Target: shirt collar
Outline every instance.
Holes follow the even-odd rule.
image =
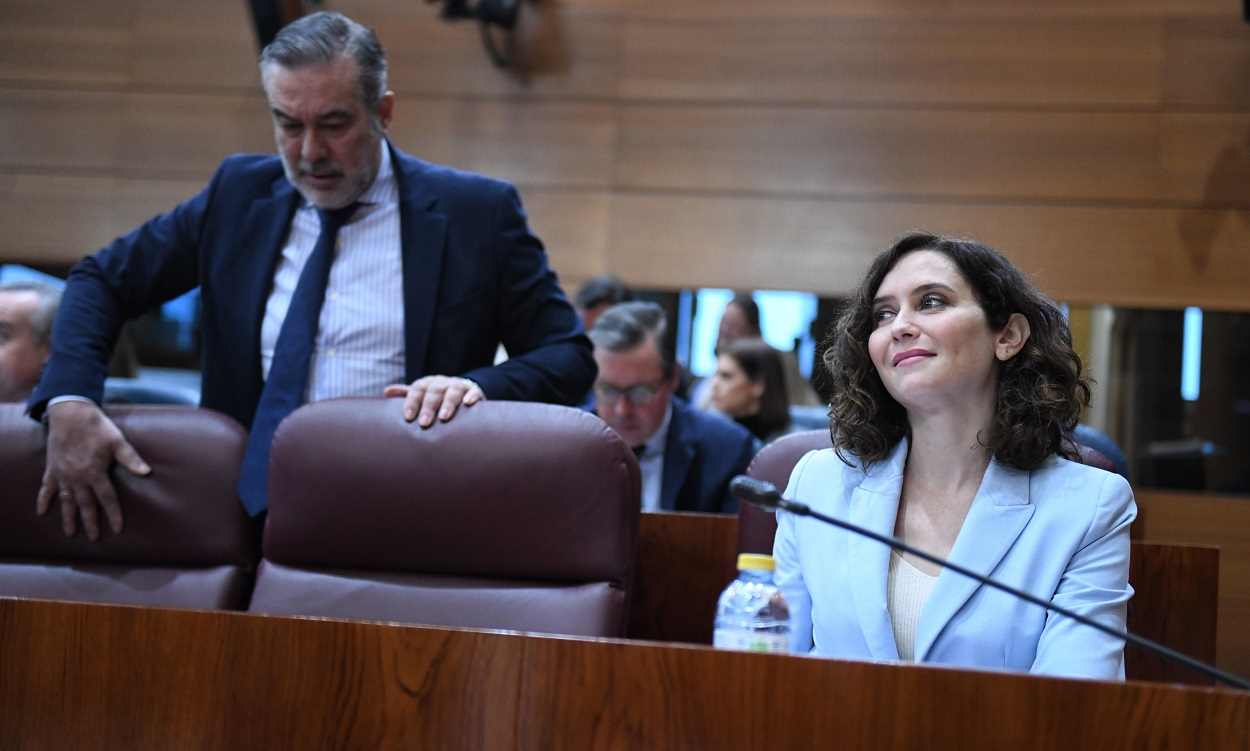
[[[646,458],[658,455],[663,455],[666,447],[668,429],[670,424],[673,410],[671,399],[666,409],[664,417],[658,428],[644,444],[645,448],[641,458]]]
[[[370,205],[379,205],[395,202],[397,193],[390,152],[387,140],[384,138],[379,140],[380,157],[378,171],[373,182],[358,200],[361,204]]]

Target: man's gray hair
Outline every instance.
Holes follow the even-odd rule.
[[[656,303],[637,301],[617,304],[604,311],[595,322],[588,334],[595,347],[616,353],[631,351],[650,338],[660,356],[665,377],[671,376],[675,365],[673,356],[664,345],[664,339],[667,328],[667,320],[664,310]]]
[[[345,54],[354,59],[359,67],[358,86],[362,102],[370,109],[376,109],[387,89],[387,64],[385,52],[376,35],[372,30],[339,13],[322,11],[301,18],[282,28],[271,43],[262,50],[259,61],[263,80],[267,65],[276,65],[286,69],[295,69],[310,65],[331,63]]]
[[[31,316],[30,325],[34,341],[39,344],[46,344],[50,341],[52,325],[61,299],[61,290],[56,285],[37,281],[16,281],[0,283],[0,293],[10,293],[32,292],[38,297],[38,304]]]

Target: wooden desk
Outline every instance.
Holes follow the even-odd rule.
[[[101,749],[403,748],[442,749],[478,748],[569,749],[621,748],[760,749],[819,747],[878,749],[1062,748],[1067,749],[1240,748],[1250,739],[1250,693],[1141,683],[1119,684],[722,651],[701,647],[198,611],[194,612],[0,598],[0,746],[10,748]]]

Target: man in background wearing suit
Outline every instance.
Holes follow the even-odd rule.
[[[636,452],[641,470],[643,510],[735,512],[736,502],[727,489],[731,478],[745,471],[758,446],[750,432],[719,415],[698,411],[673,394],[677,381],[677,366],[662,344],[667,324],[663,309],[650,302],[630,302],[611,307],[599,316],[590,332],[599,373],[593,389],[598,413]]]
[[[151,470],[98,407],[107,360],[122,322],[199,285],[202,294],[203,406],[229,414],[251,429],[238,491],[251,514],[264,512],[269,443],[280,420],[305,401],[356,395],[403,396],[403,417],[426,428],[485,398],[577,403],[594,378],[590,345],[527,223],[515,189],[502,182],[418,161],[394,148],[386,138],[396,96],[386,88],[386,55],[372,31],[337,13],[316,13],[286,26],[260,56],[261,77],[274,124],[278,156],[239,155],[226,158],[204,191],[82,261],[72,270],[54,330],[52,356],[29,405],[32,417],[48,419],[48,466],[36,504],[39,514],[58,501],[65,534],[74,534],[79,516],[89,538],[98,538],[101,507],[114,534],[122,529],[122,513],[106,471],[113,461],[139,476]],[[501,342],[511,356],[505,363],[491,365]]]

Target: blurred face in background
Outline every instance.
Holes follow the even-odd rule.
[[[577,312],[581,318],[585,330],[590,331],[601,314],[611,307],[614,303],[602,303],[583,309],[579,308]]]
[[[0,402],[22,402],[30,395],[38,381],[44,364],[49,354],[48,344],[36,342],[32,329],[31,322],[40,302],[37,293],[28,291],[2,291],[0,295]]]
[[[655,434],[663,421],[675,386],[676,372],[665,375],[662,358],[653,339],[649,337],[633,349],[621,352],[612,352],[598,346],[593,353],[599,370],[595,385],[595,393],[598,415],[632,447],[642,445]]]
[[[758,413],[763,392],[765,387],[763,382],[754,382],[750,380],[736,359],[729,355],[722,354],[718,357],[717,368],[713,378],[711,404],[717,410],[732,417],[745,417]]]
[[[740,339],[758,336],[758,332],[754,331],[746,315],[738,305],[731,302],[725,308],[719,323],[717,342],[717,350],[725,347]]]

